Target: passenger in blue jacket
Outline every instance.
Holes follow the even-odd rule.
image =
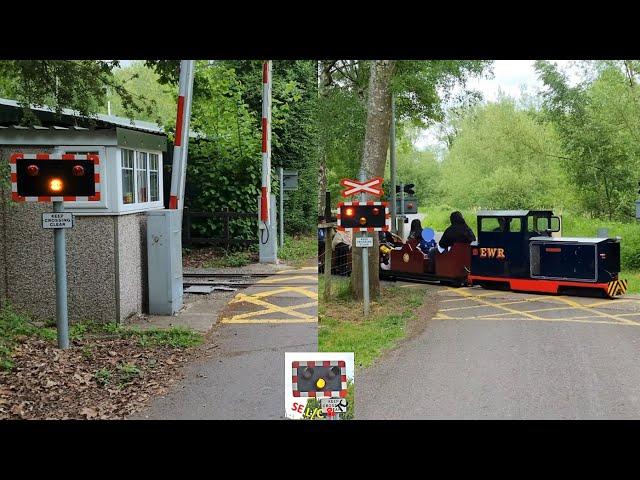
[[[422,234],[423,227],[422,229],[421,223],[419,219],[414,219],[411,224],[411,229],[407,240],[413,239],[418,240],[418,247],[423,251],[421,252],[428,253],[429,249],[436,246],[436,242],[432,239],[433,240],[427,242],[423,239]]]

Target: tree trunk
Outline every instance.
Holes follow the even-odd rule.
[[[364,171],[367,179],[376,176],[383,177],[389,144],[391,117],[391,92],[390,87],[396,62],[392,60],[378,60],[372,63],[367,103],[367,114],[365,138],[361,167]],[[379,268],[379,247],[377,235],[374,235],[374,246],[369,251],[369,289],[371,299],[376,299],[380,293],[380,288],[378,272]],[[358,233],[354,235],[352,253],[353,262],[351,279],[351,283],[355,298],[359,300],[363,298],[362,281],[362,263],[361,248],[355,248],[355,238]]]

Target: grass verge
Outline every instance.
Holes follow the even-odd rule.
[[[406,326],[408,321],[415,317],[416,310],[423,304],[424,292],[420,290],[395,287],[383,287],[379,301],[372,302],[369,317],[365,319],[362,315],[362,304],[349,299],[349,278],[332,279],[332,298],[328,306],[321,296],[324,289],[324,278],[320,277],[319,284],[320,299],[319,310],[318,351],[333,352],[354,352],[356,365],[363,367],[368,366],[385,351],[395,346],[406,334]]]
[[[238,251],[236,252],[231,252],[225,253],[218,257],[212,259],[203,263],[203,267],[208,268],[240,267],[248,265],[253,262],[253,253],[249,251]]]
[[[290,236],[286,235],[283,248],[279,248],[278,257],[281,259],[286,261],[294,266],[299,266],[314,258],[317,258],[318,253],[317,236],[310,235],[298,236]]]
[[[199,345],[203,342],[203,336],[196,332],[182,327],[175,327],[168,329],[157,329],[141,330],[136,327],[128,327],[113,323],[106,323],[84,322],[71,325],[69,329],[70,341],[110,339],[123,339],[128,338],[136,340],[141,347],[154,346],[168,346],[174,348],[187,348]],[[55,323],[47,323],[41,326],[31,322],[29,318],[15,312],[11,307],[4,305],[0,310],[0,369],[9,370],[13,368],[12,354],[17,345],[25,338],[34,336],[55,343],[57,339]]]

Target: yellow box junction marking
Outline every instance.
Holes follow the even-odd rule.
[[[242,293],[238,293],[229,303],[230,305],[235,303],[244,302],[252,304],[263,308],[256,311],[243,313],[220,319],[220,323],[232,323],[236,324],[241,323],[251,324],[262,323],[317,323],[317,315],[311,315],[297,311],[306,308],[317,307],[318,293],[310,289],[316,285],[302,286],[278,286],[276,282],[291,279],[308,278],[317,279],[317,277],[305,276],[296,276],[294,277],[281,277],[274,279],[269,279],[263,280],[257,283],[269,284],[273,284],[274,289],[254,293],[249,295]],[[288,306],[281,306],[266,300],[269,297],[280,294],[291,292],[297,293],[305,297],[312,299],[312,301],[296,305]],[[275,313],[283,314],[283,316],[278,318],[261,318],[267,315]]]
[[[600,301],[588,305],[584,305],[565,297],[557,296],[545,296],[526,298],[521,300],[498,303],[494,303],[480,298],[491,294],[474,295],[467,291],[448,287],[452,291],[463,298],[449,300],[466,300],[478,302],[480,305],[457,307],[439,310],[433,320],[492,320],[496,321],[525,320],[533,320],[549,322],[562,322],[593,323],[640,326],[640,322],[621,317],[630,316],[640,316],[640,312],[634,313],[625,313],[614,315],[595,309],[596,306],[611,305],[612,300]],[[504,311],[504,313],[498,313],[486,314],[474,317],[460,317],[450,316],[450,312],[482,307],[489,307]],[[512,309],[504,305],[543,301],[569,306],[563,306],[524,311]],[[533,314],[539,312],[561,311],[564,310],[577,310],[590,315],[564,318],[544,318]],[[508,315],[514,315],[518,318],[503,318]],[[596,320],[594,318],[606,318],[611,320]],[[618,301],[634,301],[635,299],[616,300]],[[499,300],[506,300],[506,297]]]
[[[512,313],[519,315],[523,315],[529,318],[536,320],[542,320],[542,318],[525,312],[521,312],[498,304],[494,304],[481,298],[476,297],[472,294],[468,292],[450,287],[448,288],[457,294],[465,297],[469,299],[480,303],[486,306],[497,308],[497,309]]]

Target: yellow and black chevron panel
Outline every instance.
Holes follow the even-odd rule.
[[[619,280],[614,280],[608,283],[607,295],[612,298],[618,295],[622,295],[626,293],[628,285],[628,280],[623,280],[617,279]]]

